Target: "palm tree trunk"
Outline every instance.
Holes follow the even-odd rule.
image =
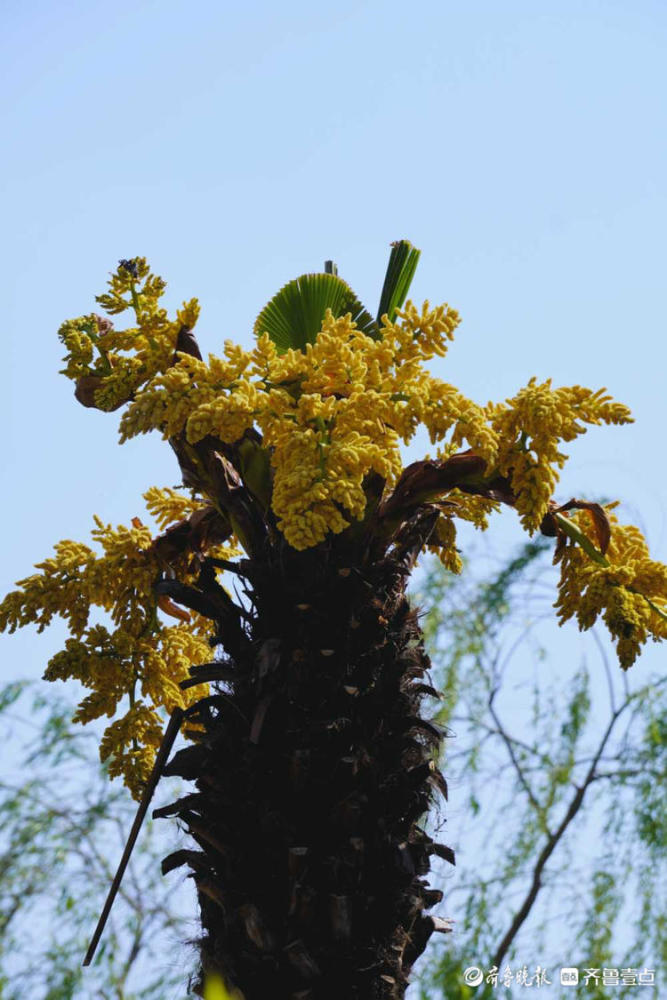
[[[196,594],[171,581],[169,590],[179,601],[216,618],[221,658],[193,670],[193,683],[212,680],[212,693],[188,710],[196,743],[176,753],[165,773],[195,781],[196,791],[157,813],[178,816],[200,849],[177,851],[163,862],[165,872],[187,862],[197,887],[203,933],[199,942],[201,968],[195,991],[202,993],[205,976],[213,970],[248,1000],[403,997],[413,963],[442,922],[424,913],[443,897],[425,882],[432,853],[453,861],[452,851],[433,842],[419,824],[437,787],[446,795],[446,785],[433,764],[443,733],[419,714],[422,700],[437,693],[422,681],[429,667],[415,611],[411,610],[405,593],[409,573],[433,526],[433,514],[426,512],[409,521],[389,552],[365,550],[346,534],[299,553],[278,535],[266,536],[254,558],[242,561],[249,611],[234,619],[229,600],[210,570],[204,571]]]

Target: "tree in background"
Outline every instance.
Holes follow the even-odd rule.
[[[443,921],[426,913],[443,895],[425,883],[433,855],[452,861],[452,851],[427,834],[422,820],[436,791],[447,792],[435,762],[443,731],[422,714],[422,702],[437,695],[426,677],[430,664],[405,588],[415,561],[425,549],[435,550],[448,570],[460,570],[454,531],[457,517],[482,527],[501,502],[515,507],[526,530],[554,537],[561,570],[557,606],[561,622],[573,617],[586,629],[601,615],[614,638],[622,667],[628,668],[649,636],[666,636],[667,568],[651,560],[638,529],[619,524],[611,508],[578,500],[559,507],[551,498],[565,456],[558,445],[575,439],[590,424],[627,422],[630,413],[601,391],[532,382],[509,401],[481,407],[426,371],[424,363],[447,349],[459,316],[446,306],[402,309],[419,254],[404,240],[393,247],[376,320],[336,274],[305,275],[283,287],[257,319],[257,346],[248,352],[227,341],[224,356],[203,361],[192,331],[199,309],[193,299],[171,321],[158,302],[165,286],[141,257],[122,261],[99,303],[110,315],[133,311],[135,324],[121,331],[94,313],[62,325],[67,368],[81,404],[110,412],[122,406],[121,439],[158,429],[176,452],[185,490],[149,489],[145,502],[161,533],[156,538],[137,516],[130,527],[113,529],[98,520],[93,534],[103,553],[67,540],[0,607],[1,626],[47,625],[55,613],[65,617],[72,636],[47,667],[47,679],[74,677],[92,690],[76,711],[79,722],[115,715],[126,698],[129,709],[106,728],[100,754],[138,797],[149,776],[162,729],[159,711],[165,707],[193,740],[162,771],[195,782],[197,790],[158,812],[179,817],[199,849],[177,851],[162,862],[165,871],[187,863],[197,887],[202,926],[200,991],[209,970],[251,1000],[277,994],[303,999],[402,997],[414,963]],[[421,423],[438,447],[437,457],[402,466],[399,444],[410,440]],[[241,582],[236,601],[218,579],[225,571]],[[111,618],[91,621],[92,606]]]
[[[546,995],[570,997],[573,987],[560,985],[560,967],[578,967],[581,983],[600,997],[636,996],[639,985],[653,984],[658,996],[667,993],[667,939],[665,923],[667,892],[667,816],[664,791],[667,780],[667,677],[620,674],[609,663],[607,647],[595,629],[572,663],[549,651],[553,570],[546,564],[544,539],[529,542],[508,562],[488,568],[457,580],[435,568],[428,573],[420,600],[431,609],[424,627],[444,705],[437,719],[455,733],[445,752],[448,776],[455,793],[461,862],[451,880],[447,906],[456,914],[455,932],[442,948],[432,950],[419,982],[422,1000],[482,997],[525,995],[525,987],[552,984]],[[485,972],[482,983],[472,988],[463,978],[467,967]]]
[[[15,682],[0,691],[0,723],[5,741],[10,739],[16,750],[15,761],[0,775],[0,997],[4,1000],[64,1000],[98,998],[102,1000],[160,1000],[183,997],[184,967],[194,966],[194,953],[183,946],[184,915],[191,906],[180,891],[160,878],[159,859],[166,845],[150,823],[143,830],[93,969],[83,970],[81,962],[113,874],[113,868],[132,820],[133,806],[124,790],[111,786],[106,767],[97,760],[98,734],[71,724],[72,704],[51,693],[37,692],[34,684]]]

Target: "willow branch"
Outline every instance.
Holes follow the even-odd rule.
[[[518,779],[526,794],[545,832],[549,833],[544,809],[537,800],[528,782],[514,749],[513,743],[506,732],[497,713],[493,701],[498,689],[493,689],[488,702],[489,710],[496,725],[498,734],[505,745]]]
[[[577,789],[559,826],[547,839],[534,867],[530,887],[521,906],[515,915],[492,960],[492,964],[499,968],[512,943],[531,910],[542,887],[542,877],[546,865],[571,823],[581,808],[587,791],[595,779],[596,769],[616,723],[622,714],[634,699],[638,696],[639,692],[630,696],[612,715],[598,746],[597,750],[583,782]]]

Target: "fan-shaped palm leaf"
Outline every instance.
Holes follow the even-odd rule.
[[[280,289],[259,314],[253,330],[258,337],[266,331],[281,353],[291,348],[303,350],[308,343],[314,343],[328,308],[337,317],[350,313],[360,330],[375,338],[379,336],[378,326],[347,283],[335,274],[327,273],[315,273],[303,275],[289,282]]]

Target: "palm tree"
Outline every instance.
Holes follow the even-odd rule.
[[[195,781],[197,791],[158,813],[177,816],[198,846],[198,851],[178,851],[164,861],[163,870],[188,863],[197,885],[202,925],[202,971],[218,970],[250,1000],[268,997],[402,997],[412,966],[433,931],[448,925],[426,914],[443,896],[425,883],[433,854],[454,862],[452,850],[433,841],[420,823],[436,790],[446,795],[446,783],[434,764],[444,734],[422,715],[422,703],[438,695],[424,680],[429,666],[415,612],[409,605],[405,589],[415,560],[429,539],[439,512],[410,502],[381,509],[384,480],[373,472],[363,482],[368,504],[364,521],[307,549],[296,550],[276,528],[276,518],[269,504],[270,474],[258,432],[252,430],[231,446],[208,436],[197,444],[195,460],[182,433],[171,439],[186,482],[203,496],[213,494],[230,522],[214,526],[220,539],[234,528],[247,556],[233,566],[205,559],[195,588],[163,578],[155,590],[213,620],[221,658],[193,670],[192,683],[213,682],[216,692],[195,703],[185,714],[201,726],[194,745],[177,753],[164,772]],[[359,328],[374,333],[378,326],[332,271],[303,277],[283,288],[257,320],[257,332],[268,329],[280,349],[300,349],[315,341],[328,307],[336,316],[351,312]],[[419,254],[405,242],[393,249],[379,313],[394,316],[405,297]],[[244,582],[245,606],[234,605],[216,579],[215,568],[230,570]],[[156,543],[172,545],[183,524]],[[183,545],[197,548],[183,532]],[[192,340],[186,350],[198,356]]]
[[[174,450],[190,499],[172,491],[147,493],[148,506],[166,530],[154,540],[138,518],[126,532],[97,527],[105,558],[67,543],[1,605],[0,625],[47,624],[54,612],[68,616],[74,638],[49,664],[47,677],[76,676],[94,690],[79,710],[80,721],[114,712],[121,696],[130,696],[130,712],[107,729],[101,752],[139,795],[160,737],[155,705],[179,710],[190,742],[162,770],[194,783],[194,791],[155,814],[176,817],[196,845],[165,858],[163,872],[187,865],[196,886],[201,914],[201,972],[194,991],[202,993],[206,975],[216,973],[248,1000],[403,997],[413,966],[433,932],[448,930],[447,921],[428,913],[443,897],[426,882],[434,855],[453,863],[453,852],[426,833],[425,818],[434,795],[448,793],[437,764],[444,732],[427,716],[435,698],[417,615],[405,591],[417,557],[429,547],[456,571],[455,516],[481,525],[499,502],[515,506],[528,529],[556,536],[563,573],[559,604],[562,619],[576,615],[586,628],[603,612],[627,667],[649,632],[663,636],[667,580],[641,552],[635,576],[612,577],[638,536],[615,524],[603,508],[577,500],[559,508],[550,498],[563,457],[554,446],[581,433],[581,422],[624,422],[629,412],[601,393],[531,384],[506,405],[482,408],[422,370],[422,361],[444,350],[459,317],[447,308],[402,309],[420,254],[406,240],[393,244],[376,320],[329,264],[323,274],[303,275],[280,290],[256,320],[257,348],[251,355],[227,343],[225,360],[203,360],[192,330],[199,308],[191,301],[170,322],[157,303],[164,286],[141,258],[122,261],[100,303],[112,315],[134,306],[138,326],[120,333],[95,313],[64,325],[61,332],[78,401],[107,411],[129,403],[121,421],[122,438],[158,428]],[[421,420],[435,442],[450,438],[437,457],[401,468],[397,441],[408,440]],[[91,602],[112,611],[116,632],[85,627]],[[235,601],[220,580],[228,573],[242,593]],[[160,624],[158,609],[180,619],[171,630]]]

